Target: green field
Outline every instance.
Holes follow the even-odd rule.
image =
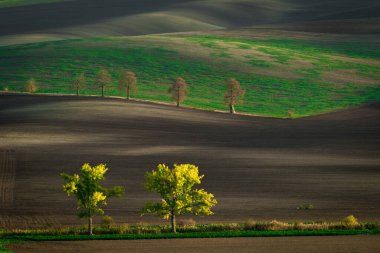
[[[117,82],[121,73],[125,69],[135,71],[139,80],[139,91],[132,97],[148,100],[170,102],[170,97],[166,90],[177,76],[185,78],[189,85],[189,96],[183,105],[193,107],[214,110],[228,110],[222,99],[225,91],[224,80],[230,77],[238,78],[246,92],[244,103],[236,108],[238,112],[277,117],[299,117],[312,115],[373,102],[380,100],[380,48],[376,42],[333,40],[290,39],[275,37],[269,37],[254,39],[227,36],[177,35],[165,36],[120,37],[64,40],[60,41],[35,43],[0,47],[0,90],[23,91],[27,80],[32,77],[36,79],[40,93],[76,93],[71,85],[73,79],[79,72],[85,72],[89,83],[82,94],[100,94],[100,89],[94,86],[94,78],[99,69],[106,68],[111,72],[114,81],[106,90],[107,95],[125,96],[117,90]]]
[[[40,4],[56,2],[65,1],[71,1],[69,0],[0,0],[0,8],[5,7],[23,6],[26,5]]]

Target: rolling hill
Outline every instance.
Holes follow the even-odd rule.
[[[246,92],[244,103],[237,108],[239,112],[278,117],[301,117],[377,101],[380,99],[380,49],[378,37],[366,37],[327,35],[320,37],[316,34],[296,32],[270,31],[259,29],[228,30],[221,30],[216,32],[157,35],[126,37],[110,37],[66,40],[0,47],[0,56],[2,60],[0,64],[0,90],[23,91],[26,81],[33,76],[37,80],[40,92],[74,94],[72,85],[74,77],[81,72],[86,72],[88,86],[80,92],[84,94],[99,95],[99,90],[94,84],[95,75],[102,67],[107,69],[112,73],[113,81],[106,89],[106,95],[126,96],[117,89],[117,83],[122,71],[126,69],[136,72],[139,80],[139,92],[132,97],[143,99],[170,102],[170,97],[167,91],[174,78],[181,75],[189,84],[190,94],[184,105],[192,107],[214,110],[225,110],[227,106],[223,105],[224,79],[234,77],[240,80]]]
[[[308,21],[335,20],[341,20],[362,18],[366,19],[379,17],[380,9],[380,3],[369,0],[359,1],[346,0],[332,1],[325,0],[316,2],[296,0],[205,0],[201,1],[189,0],[164,0],[160,1],[152,0],[86,0],[58,1],[39,3],[41,1],[17,1],[3,0],[0,10],[0,36],[24,34],[39,34],[43,33],[70,36],[111,36],[193,31],[271,24],[296,23]],[[32,5],[17,5],[28,3]],[[13,2],[16,6],[12,7]]]
[[[237,77],[247,91],[245,103],[239,107],[240,112],[279,117],[299,117],[379,101],[380,59],[380,3],[368,0],[360,1],[346,0],[313,2],[298,0],[205,0],[201,1],[189,0],[113,0],[31,1],[3,0],[0,4],[0,46],[0,90],[22,91],[27,79],[34,77],[39,84],[39,92],[72,93],[71,83],[74,76],[83,70],[88,76],[89,86],[84,90],[84,94],[99,94],[92,84],[97,71],[101,68],[109,69],[114,79],[107,91],[108,95],[122,95],[116,88],[121,71],[127,69],[136,71],[140,82],[140,90],[135,98],[170,102],[167,90],[174,77],[183,76],[190,84],[190,96],[184,105],[193,107],[216,110],[226,109],[222,102],[224,78]]]

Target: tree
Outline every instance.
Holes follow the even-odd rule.
[[[186,82],[183,78],[179,77],[175,80],[175,83],[170,87],[168,91],[172,96],[173,101],[176,101],[177,105],[177,107],[179,107],[181,102],[182,102],[185,100],[188,93],[187,87],[187,83]]]
[[[226,86],[227,90],[225,94],[224,99],[225,103],[229,105],[230,113],[235,113],[235,105],[240,103],[245,93],[245,91],[241,89],[240,84],[240,82],[233,78],[231,78],[226,80]]]
[[[205,175],[199,175],[197,166],[189,164],[174,165],[174,169],[171,169],[164,164],[159,164],[157,169],[146,173],[146,181],[145,188],[148,190],[159,193],[161,196],[161,203],[155,203],[151,202],[146,204],[145,208],[142,209],[142,215],[149,213],[155,214],[171,221],[172,232],[176,233],[176,216],[177,216],[187,213],[195,215],[213,215],[211,208],[218,203],[217,202],[213,194],[207,192],[203,189],[193,189],[194,185],[201,184],[201,180]]]
[[[26,86],[25,87],[27,92],[32,93],[36,92],[38,88],[36,84],[36,82],[34,78],[30,78],[27,82]]]
[[[92,167],[88,163],[84,163],[81,168],[80,175],[76,174],[70,175],[63,173],[61,175],[66,183],[63,186],[63,191],[69,195],[67,196],[74,195],[76,198],[79,211],[78,216],[81,218],[88,218],[88,234],[92,236],[92,218],[96,215],[104,215],[104,211],[99,207],[103,205],[107,205],[106,199],[110,197],[120,197],[124,192],[124,188],[120,186],[116,186],[111,188],[106,188],[100,185],[100,182],[105,180],[104,174],[108,171],[105,164],[100,164],[96,166]]]
[[[104,69],[101,69],[98,73],[96,77],[96,83],[101,89],[101,93],[103,98],[104,96],[104,91],[106,87],[107,86],[112,82],[112,78],[108,71]]]
[[[78,75],[77,76],[74,81],[73,86],[76,90],[77,97],[78,95],[79,97],[79,92],[80,88],[83,88],[85,86],[86,82],[85,74],[83,72]]]
[[[135,73],[130,71],[127,71],[123,73],[119,81],[119,89],[120,91],[124,91],[125,90],[127,94],[127,98],[129,101],[130,97],[130,93],[131,93],[137,90],[137,79]]]

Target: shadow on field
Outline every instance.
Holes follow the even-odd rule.
[[[59,172],[73,173],[85,162],[96,163],[105,162],[109,167],[107,185],[125,185],[126,197],[109,201],[106,212],[120,222],[134,223],[141,222],[160,222],[154,217],[139,217],[138,212],[145,202],[156,197],[143,189],[144,173],[155,168],[158,163],[193,163],[199,165],[201,173],[205,175],[203,187],[208,191],[214,193],[218,201],[214,216],[199,218],[198,222],[242,222],[248,218],[290,220],[338,220],[352,213],[362,220],[380,220],[377,197],[380,193],[380,150],[380,111],[379,104],[296,120],[287,120],[233,115],[137,102],[127,102],[114,99],[32,96],[0,96],[0,149],[12,149],[18,152],[13,207],[1,214],[10,221],[7,226],[44,226],[48,223],[61,224],[78,224],[75,214],[75,201],[66,197],[61,188],[62,182]],[[308,202],[315,206],[315,210],[297,210],[296,206]],[[22,225],[19,217],[28,217],[29,221]]]

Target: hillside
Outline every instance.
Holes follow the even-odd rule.
[[[0,5],[0,31],[0,36],[9,35],[32,34],[51,34],[63,36],[109,36],[132,35],[205,30],[269,24],[297,23],[311,21],[379,18],[380,8],[380,3],[370,0],[357,1],[349,0],[330,1],[326,0],[315,2],[311,1],[295,0],[208,0],[201,1],[191,0],[106,0],[78,0],[68,1],[36,0],[1,0]]]
[[[236,76],[246,91],[245,102],[237,108],[239,112],[278,117],[298,117],[322,113],[340,108],[374,102],[380,100],[380,41],[378,36],[321,35],[312,33],[273,31],[258,29],[235,30],[201,33],[148,36],[81,39],[46,42],[0,47],[0,56],[2,60],[0,64],[0,90],[23,91],[26,80],[31,77],[35,78],[39,86],[39,92],[75,93],[71,83],[76,74],[84,71],[87,75],[89,85],[81,93],[99,95],[99,89],[93,86],[94,77],[101,67],[108,69],[114,78],[113,83],[106,90],[106,95],[125,96],[117,90],[117,82],[123,69],[135,71],[139,80],[139,91],[133,97],[143,99],[170,102],[170,97],[167,93],[168,87],[177,76],[183,76],[189,84],[190,94],[184,105],[194,107],[215,110],[225,110],[227,106],[223,105],[224,79]]]

